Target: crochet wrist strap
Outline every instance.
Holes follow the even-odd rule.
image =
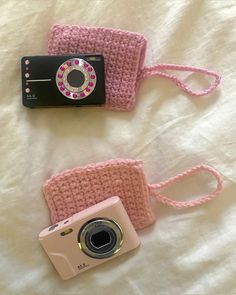
[[[150,193],[151,196],[155,196],[158,201],[167,205],[181,209],[181,208],[185,208],[192,207],[202,204],[209,201],[218,196],[222,189],[222,180],[220,175],[216,170],[209,166],[205,165],[199,165],[194,167],[193,167],[186,171],[168,179],[167,181],[161,182],[157,184],[149,184],[148,186]],[[205,171],[208,172],[215,177],[217,184],[216,188],[213,192],[200,197],[194,200],[184,201],[179,201],[173,200],[167,197],[156,191],[156,189],[159,189],[167,187],[167,186],[176,182],[187,176],[193,175],[194,174],[201,171]]]
[[[149,67],[144,67],[141,73],[140,78],[142,79],[154,76],[159,76],[164,77],[172,81],[180,88],[185,92],[193,96],[203,96],[208,94],[216,89],[216,88],[219,84],[221,79],[219,75],[216,73],[203,68],[199,68],[190,66],[177,65],[173,64],[157,64],[157,65]],[[171,70],[184,71],[198,73],[213,77],[215,79],[210,83],[209,87],[199,91],[195,91],[189,88],[184,82],[184,81],[179,78],[175,75],[165,72],[165,70]]]

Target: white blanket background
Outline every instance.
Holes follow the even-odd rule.
[[[236,294],[236,184],[236,113],[235,84],[236,56],[236,2],[232,0],[165,0],[138,0],[46,1],[8,0],[0,2],[1,105],[0,116],[1,131],[0,160],[0,220],[1,224],[0,245],[0,294],[51,295],[143,294],[174,295],[231,295]],[[219,198],[203,206],[186,210],[177,210],[152,202],[157,216],[157,222],[151,227],[140,232],[142,246],[138,250],[82,274],[69,281],[61,281],[37,240],[38,233],[50,224],[49,214],[41,190],[43,182],[54,173],[70,168],[118,157],[144,160],[144,169],[150,183],[161,181],[196,164],[205,163],[213,166],[220,171],[224,179],[224,189]],[[142,83],[137,95],[137,107],[131,112],[125,113],[108,111],[97,108],[25,109],[21,103],[20,58],[25,55],[36,55],[45,54],[49,29],[54,23],[75,24],[119,28],[142,33],[148,38],[146,64],[151,65],[157,62],[175,63],[206,67],[222,74],[222,83],[218,91],[206,97],[190,98],[171,83],[161,78],[151,78]],[[211,177],[192,177],[168,191],[169,196],[178,199],[192,198],[212,189]],[[193,85],[200,86],[191,75],[186,80]]]

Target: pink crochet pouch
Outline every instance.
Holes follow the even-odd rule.
[[[142,34],[115,29],[94,27],[59,25],[54,25],[51,29],[48,44],[48,53],[54,55],[69,54],[98,53],[104,55],[105,67],[105,78],[106,100],[105,107],[109,109],[121,111],[130,111],[135,105],[135,94],[137,86],[142,79],[153,76],[160,76],[171,80],[184,91],[189,94],[195,96],[202,96],[207,94],[214,90],[220,82],[220,77],[214,72],[201,68],[169,64],[159,64],[149,67],[144,67],[144,62],[147,45],[147,41]],[[214,77],[208,88],[198,91],[192,90],[186,85],[184,81],[169,72],[170,70],[181,71],[195,72]]]
[[[222,188],[222,181],[218,172],[211,167],[204,165],[196,166],[165,181],[157,184],[148,184],[143,172],[142,161],[125,159],[117,159],[76,168],[62,172],[51,177],[43,186],[44,195],[51,214],[51,220],[53,224],[69,217],[76,213],[104,200],[112,196],[119,196],[133,224],[136,229],[141,229],[151,224],[155,221],[155,216],[151,204],[150,199],[153,195],[160,202],[178,208],[184,208],[196,206],[211,200],[219,194]],[[165,187],[187,176],[194,174],[199,171],[205,171],[211,173],[216,179],[217,183],[217,187],[212,193],[202,196],[197,199],[188,201],[177,201],[170,199],[157,191],[157,190]]]

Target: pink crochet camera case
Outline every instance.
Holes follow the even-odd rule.
[[[144,62],[147,45],[147,40],[142,34],[115,29],[96,27],[90,27],[71,25],[54,25],[51,29],[48,44],[48,53],[52,55],[74,54],[93,53],[98,53],[104,55],[105,67],[105,78],[106,100],[105,107],[109,109],[120,111],[130,111],[135,105],[135,92],[140,81],[145,78],[152,76],[160,76],[171,80],[184,91],[189,94],[195,96],[200,96],[208,94],[215,89],[220,82],[220,78],[216,73],[205,69],[188,66],[175,65],[171,64],[158,64],[151,67],[145,67]],[[210,76],[214,78],[209,87],[200,91],[191,90],[183,81],[173,74],[168,73],[169,70],[181,71],[196,72]]]
[[[141,229],[151,224],[155,221],[155,215],[151,207],[150,197],[154,197],[160,202],[178,208],[186,208],[195,206],[211,200],[219,194],[222,188],[222,182],[219,173],[211,167],[205,165],[201,165],[194,167],[163,182],[155,184],[148,184],[143,171],[142,161],[138,160],[124,159],[117,159],[89,165],[68,170],[55,175],[45,182],[43,189],[45,198],[51,214],[51,220],[53,224],[70,217],[74,214],[79,212],[113,196],[118,196],[121,200],[126,210],[135,229]],[[185,177],[200,171],[204,171],[210,173],[216,178],[217,186],[213,192],[193,200],[185,201],[179,201],[173,200],[159,193],[157,190],[165,187]]]

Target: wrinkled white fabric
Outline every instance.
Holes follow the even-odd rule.
[[[0,218],[1,226],[0,249],[0,293],[4,295],[19,294],[35,295],[146,294],[170,295],[175,294],[198,295],[236,295],[235,273],[236,269],[236,201],[236,101],[235,97],[236,43],[236,7],[234,1],[211,0],[207,1],[161,1],[127,1],[103,0],[85,1],[25,1],[8,0],[0,3],[1,110],[0,115],[1,132],[0,159]],[[142,159],[147,177],[151,183],[163,180],[196,164],[205,163],[213,166],[222,173],[224,180],[224,190],[219,198],[203,206],[182,211],[169,208],[152,202],[158,218],[156,224],[140,233],[142,245],[139,249],[80,275],[69,281],[62,282],[37,241],[37,234],[50,224],[49,214],[41,192],[42,183],[53,174],[68,168],[118,157]],[[219,90],[206,97],[198,98],[189,98],[170,82],[160,78],[151,78],[141,83],[137,97],[137,107],[130,113],[113,112],[97,108],[25,109],[21,103],[20,58],[25,55],[45,55],[49,28],[55,23],[78,24],[119,28],[143,33],[148,38],[147,66],[157,62],[165,62],[207,67],[220,73],[223,79]],[[208,190],[207,180],[211,178],[195,177],[168,192],[174,198],[188,198]],[[195,83],[190,76],[189,83]]]

